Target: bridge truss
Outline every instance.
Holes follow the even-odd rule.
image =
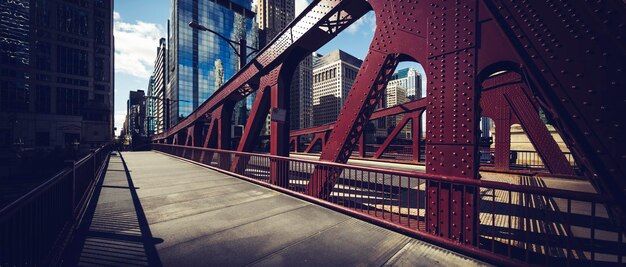
[[[626,114],[625,74],[626,48],[624,41],[624,4],[620,1],[550,1],[542,2],[495,0],[472,1],[358,0],[317,0],[312,3],[253,59],[189,116],[167,131],[154,137],[154,143],[203,148],[200,158],[210,161],[220,151],[250,152],[258,142],[261,129],[268,114],[272,114],[270,141],[270,156],[289,157],[289,141],[297,143],[289,132],[289,119],[278,115],[289,110],[289,87],[294,68],[303,58],[321,47],[370,10],[376,15],[376,29],[369,50],[335,123],[317,128],[323,147],[319,160],[329,165],[316,165],[310,176],[318,182],[308,183],[302,193],[321,200],[331,198],[348,160],[356,148],[364,155],[363,132],[369,120],[384,116],[406,114],[401,126],[411,121],[416,128],[425,127],[425,163],[427,176],[435,177],[424,184],[429,199],[426,217],[429,234],[461,244],[479,246],[479,186],[460,186],[450,181],[474,181],[479,179],[479,118],[484,115],[493,118],[497,129],[508,129],[512,123],[520,122],[552,173],[571,174],[571,169],[538,116],[537,110],[541,109],[563,138],[575,157],[584,176],[592,182],[596,190],[610,198],[607,208],[614,223],[624,227],[626,200],[626,144],[622,114]],[[404,61],[414,61],[424,65],[428,82],[426,98],[395,108],[376,111],[380,98],[398,63]],[[230,119],[235,104],[255,91],[256,96],[238,148],[230,148]],[[290,164],[275,160],[270,162],[270,183],[279,187],[289,186]],[[251,157],[236,153],[231,157],[220,157],[220,168],[236,172],[246,169]],[[508,149],[496,150],[496,168],[508,161]],[[508,131],[497,131],[496,142],[508,143]],[[426,117],[426,125],[422,126],[417,118],[422,111]],[[383,154],[387,141],[376,154]],[[506,75],[491,75],[506,70]]]

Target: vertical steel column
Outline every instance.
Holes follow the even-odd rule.
[[[300,138],[300,136],[294,136],[289,138],[289,147],[291,147],[291,143],[293,143],[293,149],[294,153],[298,153],[298,141]]]
[[[359,138],[359,149],[358,151],[359,157],[364,158],[366,157],[366,132],[364,131]]]
[[[429,127],[426,133],[426,149],[427,153],[426,172],[432,174],[460,177],[470,179],[477,179],[479,166],[478,153],[479,88],[476,79],[477,46],[476,48],[478,14],[476,1],[432,1],[428,33],[428,63],[426,67],[429,81],[429,91],[427,97],[429,103],[426,114]],[[476,187],[466,187],[444,182],[427,182],[428,195],[427,212],[428,221],[427,230],[431,233],[463,243],[476,244],[476,233],[478,225],[477,199],[478,193]]]
[[[270,154],[278,156],[289,156],[289,116],[288,112],[289,108],[289,92],[288,88],[280,89],[278,84],[274,84],[271,88],[271,103],[272,115],[270,129]],[[289,182],[289,162],[285,161],[271,160],[270,163],[270,183],[283,187],[287,187]],[[284,117],[280,118],[279,117],[284,114]]]
[[[497,111],[496,115],[493,119],[495,126],[495,149],[494,153],[495,161],[495,166],[496,170],[505,171],[510,170],[510,130],[512,123],[511,113],[508,104],[502,101],[498,101],[499,105],[496,106]]]
[[[416,162],[419,162],[420,156],[420,150],[419,152],[420,144],[421,122],[420,117],[422,113],[422,110],[421,110],[411,113],[412,117],[412,132],[411,130],[412,137],[412,141],[411,145],[412,151],[412,160]]]

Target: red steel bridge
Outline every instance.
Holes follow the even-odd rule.
[[[623,1],[508,1],[504,0],[458,1],[372,0],[318,0],[311,4],[244,67],[189,116],[167,131],[153,138],[154,149],[204,163],[314,201],[326,202],[359,216],[448,247],[502,263],[581,264],[601,258],[607,262],[623,263],[623,230],[626,225],[626,138],[623,115],[626,111],[626,82],[625,7]],[[290,78],[295,67],[303,58],[324,45],[369,11],[375,13],[376,29],[367,54],[335,123],[314,128],[290,132],[288,114]],[[563,138],[576,162],[577,172],[594,186],[594,193],[482,180],[480,176],[479,117],[492,117],[496,128],[496,141],[492,164],[482,168],[509,172],[510,125],[520,124],[536,149],[548,173],[566,176],[575,175],[570,160],[561,151],[539,116],[540,109]],[[404,61],[417,62],[424,66],[427,81],[426,98],[385,109],[376,108],[397,64]],[[346,164],[351,157],[380,159],[389,149],[393,139],[409,122],[413,129],[424,129],[424,139],[414,130],[407,160],[424,165],[425,173],[390,171]],[[374,148],[369,157],[364,135],[367,122],[388,116],[402,116],[402,120],[383,144]],[[230,147],[231,114],[235,103],[256,92],[256,97],[238,147]],[[272,114],[269,154],[252,153],[268,113]],[[321,145],[318,161],[298,160],[288,155],[304,150],[299,137],[308,134],[314,137],[304,151],[309,153],[314,145]],[[596,218],[603,212],[602,223],[594,221],[579,235],[575,223],[588,218]],[[484,210],[495,204],[511,211],[504,223],[497,225],[502,213]],[[600,241],[595,234],[600,224],[612,234]],[[497,234],[484,233],[486,220]],[[368,197],[363,191],[376,191],[375,198]],[[422,113],[426,123],[421,125]]]
[[[119,255],[148,265],[161,259],[166,266],[207,261],[206,250],[220,253],[208,257],[214,264],[249,264],[305,256],[322,266],[325,260],[320,248],[328,249],[320,231],[326,231],[325,240],[366,258],[360,262],[402,263],[384,252],[391,243],[399,256],[413,253],[408,236],[496,265],[623,266],[626,254],[626,136],[624,115],[626,111],[626,41],[626,6],[623,1],[399,0],[315,0],[247,64],[190,115],[165,132],[154,137],[151,146],[156,152],[111,154],[112,146],[103,146],[0,210],[0,266],[42,265],[55,259],[70,265],[90,259],[101,263],[118,248]],[[296,65],[370,11],[375,15],[376,29],[367,54],[335,123],[290,132],[289,83]],[[384,109],[378,108],[387,85],[400,61],[418,62],[425,68],[427,85],[425,98]],[[536,151],[540,165],[511,163],[511,127],[520,124]],[[231,140],[231,116],[236,103],[255,93],[254,103],[240,140]],[[368,123],[393,117],[399,122],[381,144],[368,143]],[[495,149],[481,149],[479,123],[481,117],[491,117],[495,124]],[[271,117],[268,153],[256,151],[268,113]],[[563,153],[542,119],[543,114],[554,127],[572,153]],[[406,126],[411,129],[410,137],[399,143],[394,141]],[[244,235],[264,230],[266,241]],[[282,224],[273,224],[268,218],[282,219]],[[241,179],[267,187],[262,190]],[[341,212],[332,214],[317,205]],[[100,246],[100,255],[88,254]],[[377,229],[354,217],[376,224]],[[301,198],[295,200],[275,191]],[[237,257],[220,252],[238,252]]]

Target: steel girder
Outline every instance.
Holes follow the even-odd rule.
[[[492,118],[496,126],[495,166],[497,170],[509,170],[510,140],[510,128],[515,122],[520,124],[549,172],[553,174],[568,175],[574,175],[573,170],[567,159],[550,133],[544,122],[540,120],[537,104],[533,97],[529,96],[528,86],[521,79],[521,75],[512,71],[491,77],[482,84],[481,107],[483,116]],[[511,102],[516,103],[511,106]]]
[[[288,110],[289,90],[281,90],[281,88],[286,88],[290,82],[293,72],[283,70],[293,68],[282,68],[282,63],[260,79],[260,83],[254,87],[256,87],[257,94],[242,136],[237,151],[243,151],[250,152],[258,143],[260,132],[270,110],[276,111],[281,110],[285,111]],[[270,127],[270,154],[280,156],[289,156],[289,143],[284,141],[289,138],[289,130],[288,117],[282,118],[276,118],[272,117]],[[270,164],[270,182],[277,185],[286,186],[288,181],[288,165],[281,162],[272,161]],[[234,172],[245,170],[249,160],[249,156],[239,156],[237,155],[229,169]]]
[[[318,132],[317,134],[316,132],[313,138],[307,147],[304,151],[304,153],[310,153],[313,148],[319,141],[322,150],[323,150],[326,144],[327,138],[326,139],[327,133],[328,132]]]
[[[376,14],[376,31],[366,58],[321,155],[321,160],[345,163],[362,135],[364,125],[371,117],[382,91],[399,61],[411,59],[424,65],[428,76],[426,154],[428,173],[472,179],[477,179],[478,162],[477,149],[480,83],[496,70],[507,69],[519,72],[539,103],[579,160],[585,173],[601,192],[612,196],[617,204],[611,207],[622,219],[621,208],[625,207],[626,146],[622,114],[626,113],[623,70],[626,60],[623,38],[624,5],[619,1],[604,1],[518,2],[510,0],[458,1],[401,1],[397,0],[329,1],[313,2],[256,57],[189,116],[171,129],[155,138],[180,141],[177,135],[207,113],[223,107],[226,103],[239,101],[254,91],[250,84],[284,62],[297,61],[323,45],[370,9]],[[465,243],[476,243],[476,188],[461,188],[443,183],[428,183],[427,188],[433,202],[428,203],[427,231]],[[324,181],[319,188],[309,184],[307,194],[327,199],[341,170],[326,171],[317,169],[313,176]],[[527,117],[516,98],[508,98],[507,103],[518,110],[516,116]],[[228,148],[224,139],[220,138],[221,148]],[[224,121],[218,125],[220,129],[227,130]]]
[[[179,132],[190,126],[193,122],[222,105],[225,101],[238,102],[256,90],[250,85],[284,62],[299,62],[307,55],[317,50],[371,9],[368,3],[363,0],[340,1],[332,0],[318,0],[313,2],[284,29],[245,66],[239,71],[221,87],[208,99],[187,117],[165,132],[154,136],[153,139],[162,139]]]
[[[412,154],[412,158],[414,161],[418,161],[420,156],[419,153],[419,149],[420,137],[419,139],[421,121],[420,120],[420,116],[423,111],[423,109],[404,114],[401,122],[396,125],[391,133],[387,137],[383,143],[374,154],[373,158],[377,159],[381,157],[386,151],[389,147],[395,138],[408,123],[408,121],[412,123],[411,135],[412,145],[411,143]],[[364,146],[364,144],[360,142],[360,146]]]
[[[392,1],[369,1],[376,15],[376,30],[370,48],[319,160],[345,163],[359,139],[399,61],[412,60],[425,64],[429,82],[427,120],[430,126],[426,137],[427,169],[430,173],[475,179],[478,173],[477,146],[478,92],[475,88],[477,72],[476,68],[478,7],[475,1],[461,1],[423,3]],[[432,202],[428,203],[427,230],[437,235],[467,243],[476,243],[477,209],[477,189],[472,187],[457,187],[447,183],[431,182],[426,186]],[[306,194],[325,199],[329,198],[336,181],[343,171],[339,168],[315,168],[313,179],[319,179],[320,183],[308,183]]]
[[[626,64],[626,45],[624,41],[624,22],[626,18],[626,8],[621,1],[574,1],[552,2],[523,2],[494,0],[485,2],[484,8],[491,14],[499,29],[505,34],[504,38],[512,49],[511,54],[517,55],[523,65],[522,72],[530,84],[544,110],[562,136],[581,166],[584,173],[602,193],[611,195],[616,204],[610,207],[613,216],[622,226],[626,225],[623,209],[626,204],[626,139],[623,116],[626,112],[626,92],[622,89],[626,83],[626,76],[623,72]]]
[[[509,170],[510,138],[510,127],[515,123],[520,124],[529,135],[529,139],[544,162],[549,172],[554,174],[573,175],[573,170],[546,127],[539,119],[538,107],[533,97],[528,96],[529,92],[528,87],[521,79],[519,74],[512,72],[492,76],[483,82],[480,102],[481,108],[481,116],[491,117],[496,125],[496,134],[495,165],[497,170]],[[403,120],[386,139],[383,144],[373,156],[378,159],[386,150],[391,142],[410,118],[405,117],[411,114],[419,116],[417,112],[422,112],[427,106],[426,97],[400,105],[375,111],[369,120],[404,114]],[[293,131],[289,134],[295,139],[299,136],[307,134],[316,134],[312,143],[309,147],[317,140],[317,133],[328,132],[333,128],[335,124],[326,125]],[[419,132],[413,132],[413,160],[417,161],[419,157]],[[506,99],[517,99],[526,106],[517,108],[514,114]],[[515,114],[524,112],[527,116],[521,121]],[[414,128],[419,127],[420,122],[411,120]],[[309,153],[310,148],[304,151]],[[360,151],[359,155],[364,154]]]

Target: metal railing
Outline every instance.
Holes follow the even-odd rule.
[[[105,145],[77,161],[68,162],[69,166],[10,204],[0,210],[0,266],[36,266],[52,264],[54,260],[58,256],[72,229],[80,220],[86,208],[98,178],[102,175],[113,145]]]
[[[546,168],[541,157],[537,151],[525,150],[510,150],[510,166],[513,168],[519,168],[540,169],[544,169]],[[572,167],[576,169],[577,165],[571,152],[563,152],[568,162]]]
[[[622,264],[625,255],[624,231],[612,224],[608,216],[607,206],[613,204],[607,197],[599,194],[548,188],[540,178],[525,177],[517,184],[436,176],[422,173],[382,169],[259,154],[162,144],[154,144],[153,149],[232,172],[242,178],[334,208],[350,214],[427,240],[439,245],[505,265],[517,265],[530,264],[564,266],[602,262],[608,264]],[[425,190],[429,183],[446,183],[459,190],[479,190],[479,224],[475,245],[462,244],[433,234],[435,230],[428,217],[430,197]],[[311,177],[316,168],[342,170],[329,198],[325,200],[316,199],[306,193],[305,188],[310,183],[320,183],[319,177]],[[270,183],[272,176],[279,176],[288,181],[287,186],[282,187]],[[271,165],[284,166],[271,174]],[[240,163],[238,167],[231,169],[231,165],[235,160]]]

